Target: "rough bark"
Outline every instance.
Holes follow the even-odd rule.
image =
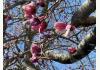
[[[80,43],[78,46],[77,50],[78,51],[73,54],[70,54],[70,53],[66,51],[56,50],[49,50],[45,52],[45,56],[51,59],[52,60],[62,63],[67,64],[73,63],[81,59],[87,55],[95,48],[96,44],[96,27],[92,32],[87,35],[86,36]],[[67,49],[66,48],[66,50],[67,50]]]
[[[89,16],[91,13],[95,11],[96,7],[96,0],[86,0],[80,8],[73,14],[72,18],[71,23],[77,27],[83,26],[87,26],[87,27],[91,25],[94,25],[96,22],[96,18],[92,16]]]

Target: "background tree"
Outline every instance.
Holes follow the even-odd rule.
[[[3,45],[4,51],[4,70],[14,69],[21,70],[61,70],[59,67],[62,66],[62,70],[91,70],[95,70],[95,56],[96,36],[96,30],[95,26],[96,22],[95,12],[96,6],[96,0],[51,0],[44,0],[44,2],[42,3],[38,3],[37,0],[6,0],[4,2],[4,7],[3,22],[4,20],[3,29],[4,27],[3,31],[4,47]],[[31,29],[31,25],[28,24],[28,18],[25,17],[25,13],[23,7],[23,6],[28,4],[32,1],[36,4],[36,12],[35,16],[39,18],[40,16],[41,21],[45,21],[46,22],[48,27],[47,26],[46,31],[41,32],[40,30],[34,31]],[[73,26],[75,26],[75,29],[71,31],[67,37],[65,37],[62,35],[57,33],[55,30],[54,26],[55,22],[57,22],[60,21],[66,23],[67,25],[70,24]],[[33,43],[37,44],[41,46],[41,54],[38,58],[38,62],[34,63],[29,59],[33,56],[32,55],[30,51],[31,48]],[[39,0],[41,1],[43,0]]]

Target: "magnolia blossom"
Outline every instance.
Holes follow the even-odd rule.
[[[39,27],[39,33],[41,33],[45,31],[47,27],[47,23],[45,22],[41,22],[40,26]]]
[[[40,21],[41,21],[47,18],[47,16],[46,15],[42,15],[38,17]]]
[[[75,47],[68,47],[68,52],[71,54],[75,53],[77,51]]]
[[[35,30],[39,32],[40,33],[44,32],[45,31],[47,27],[47,23],[45,22],[41,22],[41,23],[35,26],[34,24],[31,28],[33,29],[31,30]]]
[[[22,9],[23,7],[24,12],[24,16],[25,18],[29,18],[33,16],[32,15],[36,14],[36,6],[34,2],[32,2],[28,4],[23,6]]]
[[[54,25],[54,26],[56,33],[61,34],[65,33],[66,29],[66,24],[63,22],[56,22]]]
[[[41,50],[40,46],[36,44],[32,44],[31,51],[32,57],[30,59],[33,63],[38,61],[38,58],[36,57],[40,56]]]
[[[37,55],[33,53],[31,58],[29,59],[33,62],[31,63],[35,63],[39,61],[38,60],[36,56]]]
[[[31,27],[32,31],[37,31],[38,32],[40,25],[41,24],[34,26],[36,25],[33,25]]]
[[[45,1],[43,0],[37,0],[37,5],[42,6],[40,7],[45,7]]]
[[[27,20],[27,22],[33,26],[35,26],[41,23],[39,19],[37,17],[33,17]]]
[[[56,33],[64,36],[67,37],[70,31],[72,31],[74,29],[72,25],[64,23],[65,22],[56,22],[54,25],[55,31]]]

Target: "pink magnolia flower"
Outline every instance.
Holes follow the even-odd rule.
[[[43,0],[37,0],[37,5],[42,6],[40,7],[45,7],[45,1]]]
[[[47,18],[47,16],[46,15],[42,15],[38,17],[40,21],[41,19],[41,21]]]
[[[30,14],[25,13],[24,16],[26,18],[32,18],[32,15]]]
[[[23,6],[22,9],[23,7],[24,13],[24,17],[28,18],[29,17],[30,17],[36,13],[36,6],[34,2],[32,2],[28,4]]]
[[[75,28],[76,27],[70,24],[67,24],[66,29],[70,29],[72,32]]]
[[[29,24],[32,24],[30,25],[35,26],[41,23],[39,19],[37,17],[33,17],[29,19],[28,20]]]
[[[31,49],[32,53],[40,53],[41,51],[41,50],[40,46],[36,44],[32,44],[32,45]]]
[[[35,30],[39,32],[40,33],[44,32],[45,31],[47,27],[47,23],[45,22],[41,22],[41,23],[35,26],[34,24],[31,28],[33,29],[31,30]]]
[[[31,63],[35,63],[38,62],[38,57],[37,59],[36,54],[32,54],[32,57],[29,59],[33,62]]]
[[[45,22],[41,22],[40,26],[39,27],[39,31],[38,29],[39,33],[41,33],[45,31],[47,27],[47,23]]]
[[[54,26],[56,33],[61,34],[63,34],[63,36],[67,36],[69,34],[70,30],[71,30],[75,29],[71,26],[73,25],[67,24],[66,24],[63,22],[56,22],[54,25]]]
[[[32,44],[31,51],[32,57],[30,59],[33,63],[38,62],[38,60],[37,56],[38,56],[42,55],[39,53],[41,53],[41,49],[39,45],[35,44]]]
[[[57,22],[54,24],[54,29],[55,27],[56,31],[61,31],[66,29],[67,24],[66,24],[63,22]]]
[[[68,47],[68,52],[72,54],[76,52],[77,51],[75,47]]]

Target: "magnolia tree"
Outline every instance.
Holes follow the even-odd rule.
[[[3,19],[3,40],[4,44],[3,47],[4,53],[3,51],[4,59],[4,63],[3,61],[4,66],[4,70],[10,70],[8,69],[14,70],[12,69],[19,70],[95,70],[95,57],[96,35],[96,25],[95,27],[96,21],[95,11],[96,9],[96,0],[4,0]]]

